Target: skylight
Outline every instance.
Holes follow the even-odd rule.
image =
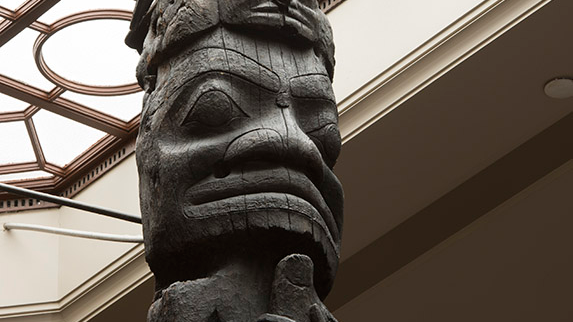
[[[14,173],[2,175],[0,175],[0,182],[11,182],[29,179],[47,179],[52,178],[55,176],[45,171],[28,171],[26,172]]]
[[[135,83],[135,70],[139,57],[136,51],[124,45],[125,31],[129,29],[129,21],[105,19],[84,22],[67,27],[59,31],[47,40],[42,51],[45,61],[52,70],[61,76],[69,80],[84,84],[99,86],[111,86]]]
[[[22,111],[29,106],[29,104],[20,100],[11,97],[0,93],[0,113],[6,112],[21,111]]]
[[[131,141],[136,133],[141,105],[142,94],[136,84],[135,69],[138,59],[138,54],[126,46],[123,41],[129,29],[129,21],[135,2],[130,0],[52,0],[53,7],[46,10],[42,2],[30,0],[1,0],[0,34],[0,137],[0,181],[54,179],[54,190],[69,175],[77,175],[84,167],[94,166],[97,161],[79,157],[89,151],[89,156],[96,157],[101,153],[110,153]],[[22,29],[20,22],[28,17],[40,17]],[[16,33],[6,31],[12,28]]]
[[[139,92],[127,95],[111,96],[101,96],[85,95],[67,91],[60,96],[69,99],[72,101],[88,106],[103,113],[114,116],[126,122],[131,120],[135,117],[138,116],[141,111],[141,107],[143,95],[143,92]]]
[[[36,66],[33,55],[33,48],[34,42],[40,34],[40,32],[26,28],[0,48],[0,73],[4,75],[46,91],[49,91],[55,86],[42,76]]]
[[[48,24],[51,24],[64,17],[84,11],[102,9],[115,9],[129,11],[133,11],[135,4],[135,0],[60,0],[57,4],[39,18],[38,21]],[[117,30],[121,35],[125,36],[128,30]],[[13,0],[11,1],[22,2],[22,0]]]
[[[32,162],[36,160],[30,140],[28,138],[28,134],[24,122],[17,121],[19,122],[10,122],[0,123],[0,142],[0,165],[20,163],[28,162]]]
[[[2,0],[2,6],[7,8],[13,11],[19,7],[22,3],[22,0]]]
[[[47,111],[41,110],[32,117],[46,160],[46,161],[62,167],[68,164],[76,157],[91,146],[104,137],[105,133],[103,132],[76,122],[69,119]]]

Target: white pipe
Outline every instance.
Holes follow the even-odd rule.
[[[30,224],[12,223],[4,223],[3,226],[6,231],[13,230],[25,230],[48,233],[68,236],[92,239],[109,241],[133,243],[143,243],[143,236],[125,235],[119,235],[72,230],[68,229],[59,228],[44,226]]]

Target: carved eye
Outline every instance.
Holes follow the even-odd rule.
[[[218,127],[227,124],[235,118],[247,116],[231,99],[228,95],[221,91],[217,90],[213,90],[202,94],[197,100],[195,104],[183,122],[183,125],[198,123],[210,127]]]

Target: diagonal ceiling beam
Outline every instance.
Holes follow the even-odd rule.
[[[19,33],[34,22],[43,14],[60,1],[61,0],[29,0],[15,12],[14,20],[10,22],[5,21],[0,28],[0,47],[4,45]]]
[[[10,164],[0,165],[0,175],[7,174],[23,172],[41,170],[36,162],[25,162],[27,163]]]
[[[54,175],[58,177],[62,177],[65,176],[66,172],[64,169],[56,165],[46,162],[44,166],[43,170]],[[60,178],[55,178],[58,179]]]
[[[512,151],[454,189],[420,211],[343,262],[339,268],[333,290],[325,302],[331,311],[336,310],[397,271],[504,202],[573,158],[573,112],[568,115]]]
[[[55,98],[50,102],[49,94],[39,89],[12,79],[0,74],[0,92],[33,105],[47,110],[86,125],[100,130],[115,136],[124,137],[128,135],[127,125],[121,120],[79,104],[60,97]]]
[[[26,115],[24,111],[16,111],[14,112],[8,112],[0,113],[0,123],[6,122],[21,121],[25,119]]]
[[[33,149],[36,159],[40,169],[44,169],[46,164],[46,160],[43,152],[35,126],[32,118],[29,118],[24,121]]]
[[[16,14],[15,12],[4,7],[0,6],[0,17],[7,19],[0,24],[0,30],[7,27],[11,22],[15,20]],[[48,33],[50,30],[50,26],[44,23],[37,21],[33,21],[28,27],[34,30],[38,31],[42,33]]]
[[[6,8],[0,5],[0,17],[4,18],[8,20],[12,20],[16,19],[14,17],[15,15],[13,11]]]

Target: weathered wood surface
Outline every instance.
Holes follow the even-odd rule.
[[[339,261],[343,200],[342,188],[332,171],[341,147],[336,105],[331,83],[333,75],[334,49],[330,27],[316,0],[218,0],[160,0],[149,8],[149,1],[139,0],[127,43],[142,53],[137,72],[139,83],[146,91],[136,152],[140,179],[140,193],[147,261],[156,277],[156,299],[150,310],[149,321],[268,321],[325,322],[334,319],[321,302],[331,288]]]

